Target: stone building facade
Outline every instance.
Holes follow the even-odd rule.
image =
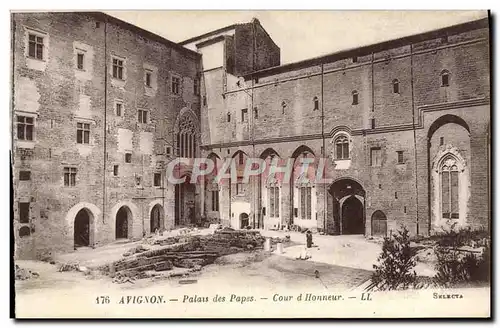
[[[174,227],[174,213],[181,212],[181,205],[175,207],[175,188],[166,183],[164,167],[175,154],[176,136],[181,122],[189,122],[182,127],[193,138],[199,138],[200,95],[199,90],[200,55],[154,34],[102,13],[14,13],[12,17],[12,95],[13,205],[16,258],[33,258],[49,251],[71,251],[78,246],[97,246],[122,238],[141,238],[147,233]],[[195,207],[193,198],[190,204],[181,204],[187,208]],[[181,217],[177,223],[183,225],[185,217]]]
[[[230,26],[180,43],[203,54],[203,84],[207,91],[201,108],[202,150],[204,156],[221,160],[230,157],[237,159],[237,166],[250,158],[261,158],[270,163],[272,158],[293,159],[294,164],[308,157],[318,166],[320,157],[326,160],[325,181],[304,180],[295,168],[289,182],[265,174],[245,185],[241,180],[219,186],[210,179],[203,191],[202,213],[235,228],[250,227],[279,230],[282,226],[308,228],[333,234],[387,235],[404,225],[414,234],[427,235],[440,230],[443,225],[471,226],[476,229],[488,229],[490,217],[490,82],[489,27],[487,18],[434,31],[280,66],[279,50],[257,19],[247,24]],[[244,60],[238,60],[239,49],[244,49]]]
[[[280,49],[258,21],[229,26],[177,44],[103,13],[74,13],[17,13],[12,15],[12,163],[14,232],[17,258],[35,258],[48,251],[70,251],[79,246],[97,246],[123,238],[139,238],[159,230],[211,221],[237,228],[279,229],[285,226],[307,228],[332,234],[386,235],[405,224],[413,234],[429,235],[448,222],[476,228],[490,228],[490,60],[489,27],[487,19],[280,66]],[[196,184],[189,183],[192,167],[184,167],[181,174],[189,179],[183,184],[168,183],[166,166],[175,158],[210,158],[219,163],[228,158],[236,160],[237,183],[216,184],[215,173]],[[292,159],[293,173],[285,179],[266,173],[247,182],[240,179],[244,164],[253,157],[271,161]],[[326,180],[305,179],[298,163],[310,159],[314,170],[325,164]]]

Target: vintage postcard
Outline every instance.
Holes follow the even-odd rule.
[[[491,318],[491,172],[490,73],[492,60],[489,11],[162,11],[66,12],[12,11],[11,20],[12,236],[16,318]]]

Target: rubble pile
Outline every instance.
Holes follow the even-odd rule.
[[[124,254],[125,258],[108,265],[100,267],[99,270],[113,277],[115,283],[131,282],[136,279],[156,277],[163,272],[181,268],[186,272],[200,271],[203,266],[213,263],[220,256],[262,248],[265,240],[258,231],[244,230],[235,230],[227,228],[215,231],[212,235],[186,235],[170,237],[157,240],[153,243],[164,247],[150,249],[141,245],[131,249]],[[174,274],[165,274],[165,276],[173,276]]]
[[[40,275],[36,272],[21,268],[16,263],[15,268],[15,280],[27,280],[33,278],[38,278],[39,276]]]

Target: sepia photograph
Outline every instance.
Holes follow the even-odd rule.
[[[80,11],[11,11],[10,16],[10,145],[12,297],[15,319],[122,318],[232,319],[292,318],[491,318],[492,242],[491,104],[492,66],[491,13],[487,10],[396,11],[150,10]]]

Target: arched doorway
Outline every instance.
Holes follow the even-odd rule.
[[[349,178],[345,178],[336,181],[330,186],[329,190],[327,208],[328,216],[325,229],[328,234],[364,234],[365,230],[365,191],[359,182]]]
[[[353,195],[347,198],[343,203],[341,213],[342,226],[341,234],[364,234],[364,217],[363,213],[364,211],[362,202],[357,198]]]
[[[245,229],[248,225],[249,227],[249,217],[247,213],[241,213],[240,216],[240,229]]]
[[[91,226],[92,222],[91,215],[87,209],[81,209],[75,217],[74,226],[74,247],[90,246],[92,243]]]
[[[157,229],[160,232],[162,232],[164,228],[164,220],[163,209],[161,205],[157,204],[156,204],[151,211],[150,220],[150,233],[155,233]]]
[[[128,236],[131,236],[132,221],[132,217],[130,209],[126,206],[122,206],[118,211],[116,215],[115,230],[115,235],[116,239],[125,239],[130,237]]]
[[[379,236],[386,237],[387,235],[387,217],[382,211],[378,210],[372,214],[371,221],[371,226],[372,236]]]
[[[175,213],[174,224],[177,226],[193,225],[196,224],[195,209],[195,195],[196,189],[195,184],[190,182],[190,176],[186,176],[186,179],[184,183],[175,185]]]

